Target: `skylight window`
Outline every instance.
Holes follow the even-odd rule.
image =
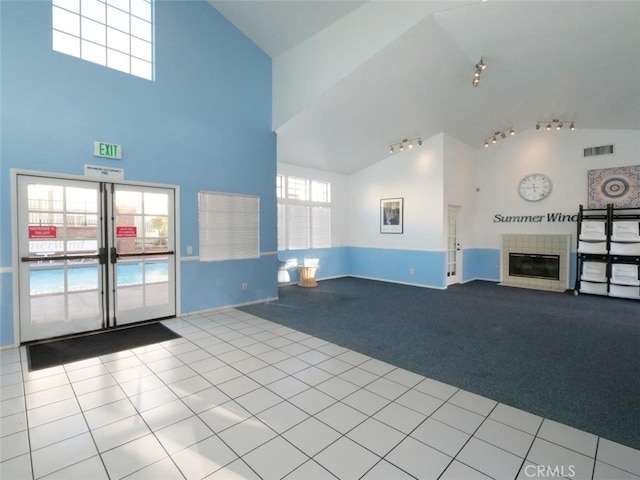
[[[52,30],[53,50],[153,81],[153,0],[52,0]]]

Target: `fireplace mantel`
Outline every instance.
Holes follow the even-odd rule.
[[[569,289],[570,257],[570,249],[571,235],[557,234],[553,235],[535,234],[504,234],[502,238],[501,259],[501,285],[536,289],[562,292]],[[559,255],[559,279],[552,279],[509,275],[509,259],[511,253],[539,255]]]

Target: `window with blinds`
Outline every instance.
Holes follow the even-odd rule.
[[[215,192],[200,191],[198,200],[199,218],[199,256],[201,261],[219,261],[258,258],[260,254],[259,247],[259,216],[260,210],[259,197],[255,196],[228,194]]]
[[[331,246],[331,214],[330,183],[326,182],[297,177],[278,175],[276,181],[276,193],[278,200],[278,250],[289,250],[319,248],[326,248]]]

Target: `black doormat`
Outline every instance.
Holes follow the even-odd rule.
[[[136,326],[123,327],[69,338],[28,345],[27,347],[29,371],[42,369],[135,348],[182,337],[159,322],[155,322]]]

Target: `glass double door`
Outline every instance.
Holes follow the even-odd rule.
[[[176,312],[175,249],[175,189],[24,175],[17,175],[17,222],[18,226],[20,341],[23,342],[97,330],[158,318],[174,316]]]

